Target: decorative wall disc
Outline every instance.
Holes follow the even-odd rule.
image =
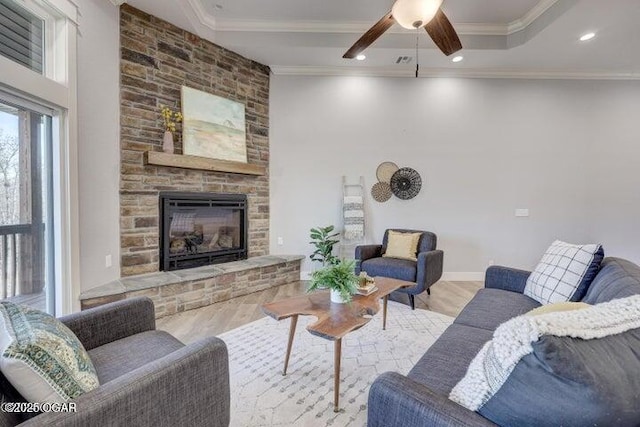
[[[392,192],[391,188],[389,184],[385,182],[379,182],[372,186],[371,193],[374,200],[378,202],[385,202],[389,200],[392,196]]]
[[[391,183],[390,182],[392,176],[399,168],[395,163],[391,162],[383,162],[377,167],[376,174],[378,181],[387,183]]]
[[[422,181],[420,175],[412,168],[405,167],[396,171],[391,178],[390,183],[391,190],[395,196],[403,200],[408,200],[414,198],[421,191]]]

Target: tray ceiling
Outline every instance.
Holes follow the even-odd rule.
[[[420,63],[423,76],[581,78],[640,78],[640,0],[617,0],[613,2],[598,0],[445,0],[443,7],[462,39],[464,61],[455,64],[439,52],[425,34],[420,37]],[[395,26],[365,52],[367,59],[363,62],[342,59],[342,54],[357,38],[390,9],[393,0],[176,0],[169,2],[153,0],[128,0],[129,4],[195,33],[204,38],[271,67],[276,74],[349,74],[411,76],[416,62],[401,66],[395,63],[399,56],[415,56],[416,33]],[[588,31],[596,31],[597,37],[587,43],[578,43],[578,37]]]
[[[391,9],[393,1],[387,0],[351,0],[347,1],[289,0],[200,0],[204,11],[220,19],[245,20],[300,21],[361,22],[374,22]],[[458,23],[507,24],[522,18],[540,2],[540,0],[512,0],[500,2],[493,0],[446,0],[443,6],[446,13],[456,17]]]

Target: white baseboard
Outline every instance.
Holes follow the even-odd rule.
[[[485,272],[444,272],[440,280],[445,281],[483,281],[485,277]]]
[[[443,281],[483,281],[485,276],[485,272],[444,272],[441,279]],[[310,280],[311,276],[311,271],[301,271],[300,276],[300,280]]]

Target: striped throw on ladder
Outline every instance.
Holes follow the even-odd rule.
[[[363,196],[345,196],[343,202],[344,230],[344,237],[349,240],[361,239],[364,235],[364,213]]]

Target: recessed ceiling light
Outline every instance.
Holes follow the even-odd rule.
[[[584,42],[592,39],[595,37],[595,33],[594,32],[590,32],[581,36],[579,40]]]
[[[452,59],[452,62],[456,63],[460,62],[465,58],[462,56],[457,56]]]
[[[356,56],[356,58],[358,61],[362,61],[366,59],[366,55],[362,54],[360,54]]]

